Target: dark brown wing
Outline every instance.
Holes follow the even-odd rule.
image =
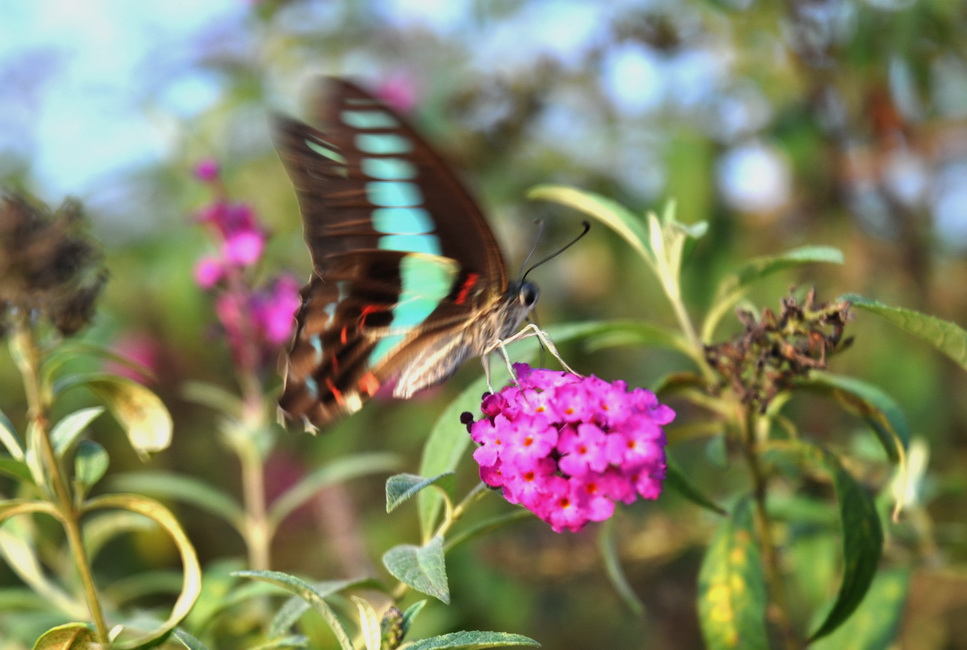
[[[324,80],[316,119],[319,129],[285,117],[276,118],[275,138],[279,153],[297,191],[306,239],[314,265],[313,277],[304,288],[280,406],[291,417],[319,427],[341,415],[353,412],[391,376],[409,377],[410,387],[396,394],[407,394],[448,377],[469,353],[479,353],[491,332],[504,328],[493,321],[496,308],[507,300],[507,278],[503,260],[490,228],[464,186],[405,120],[355,85],[341,80]],[[451,351],[444,355],[432,354],[431,348]]]
[[[372,220],[374,207],[367,188],[378,181],[362,169],[368,162],[402,160],[416,168],[416,176],[410,181],[420,189],[420,204],[432,218],[432,232],[439,240],[441,254],[459,262],[464,270],[478,274],[480,285],[490,288],[498,296],[506,291],[507,281],[504,261],[491,229],[464,185],[437,154],[401,116],[355,85],[345,80],[326,78],[319,82],[318,112],[313,117],[319,129],[285,117],[276,118],[275,137],[280,156],[296,189],[303,218],[305,236],[317,273],[324,278],[327,255],[380,248],[380,240],[385,234],[374,229]],[[404,150],[388,148],[385,153],[361,150],[359,143],[385,136],[393,138]],[[370,114],[369,127],[364,119],[347,120],[346,115]]]

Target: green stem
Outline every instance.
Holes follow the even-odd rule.
[[[740,406],[743,412],[741,418],[743,438],[743,450],[749,468],[753,486],[753,495],[755,507],[754,515],[756,530],[760,543],[766,582],[773,602],[772,617],[782,638],[784,646],[790,650],[795,650],[801,647],[796,641],[796,637],[791,624],[778,551],[772,533],[772,521],[767,508],[768,476],[760,462],[757,430],[758,415],[754,405],[745,404]]]
[[[241,475],[245,515],[245,528],[243,532],[247,548],[249,567],[254,570],[268,570],[270,566],[270,555],[271,533],[268,519],[265,494],[264,467],[261,456],[252,439],[247,439],[245,444],[239,445],[238,452],[241,464]]]
[[[83,541],[81,526],[82,506],[75,502],[49,436],[48,405],[40,376],[41,353],[34,338],[28,315],[24,314],[17,322],[12,342],[18,348],[14,356],[22,376],[28,405],[28,419],[35,433],[43,466],[46,470],[49,483],[52,489],[51,499],[63,527],[82,585],[91,619],[95,627],[97,643],[106,645],[108,641],[108,630],[96,587],[91,566]]]

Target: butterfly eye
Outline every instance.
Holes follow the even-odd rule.
[[[528,308],[533,307],[537,301],[539,293],[537,287],[529,282],[525,282],[520,288],[519,299],[522,305]]]

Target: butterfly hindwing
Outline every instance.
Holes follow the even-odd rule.
[[[387,381],[396,377],[394,395],[404,397],[449,377],[466,357],[480,354],[491,344],[515,330],[533,304],[521,304],[518,287],[509,287],[503,260],[491,230],[463,184],[403,118],[354,85],[340,80],[325,80],[315,119],[319,129],[288,118],[277,118],[275,132],[279,153],[296,189],[313,266],[312,278],[304,288],[280,406],[290,416],[316,428],[357,409]]]

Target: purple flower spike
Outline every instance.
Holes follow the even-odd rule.
[[[607,382],[593,376],[586,377],[516,364],[517,381],[484,398],[481,410],[484,416],[475,422],[469,413],[461,417],[478,446],[474,453],[484,483],[500,490],[509,502],[523,505],[549,524],[556,532],[580,530],[588,521],[602,521],[612,516],[617,500],[629,504],[638,498],[657,499],[666,473],[665,436],[662,426],[674,420],[675,412],[658,402],[654,394],[639,387],[629,392],[624,381]]]

